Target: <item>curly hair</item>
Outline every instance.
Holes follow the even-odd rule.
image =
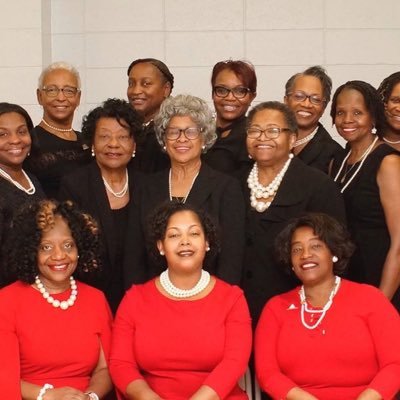
[[[353,253],[355,248],[350,239],[350,236],[346,229],[334,218],[324,213],[308,213],[291,220],[275,239],[274,247],[276,260],[285,267],[287,272],[292,273],[291,266],[292,268],[291,256],[292,238],[296,230],[303,227],[308,227],[312,229],[314,233],[320,240],[326,244],[332,254],[338,257],[338,261],[333,264],[333,273],[339,275],[343,274],[347,267],[349,260]]]
[[[116,119],[121,126],[129,130],[129,135],[135,139],[141,132],[143,119],[130,105],[127,101],[120,99],[110,98],[105,101],[101,105],[90,111],[87,115],[83,117],[82,128],[82,132],[88,142],[92,145],[93,143],[98,120],[102,118],[111,118]]]
[[[210,251],[207,252],[204,260],[204,264],[206,268],[210,266],[213,259],[218,253],[220,248],[220,245],[217,226],[211,218],[205,211],[196,208],[188,204],[175,201],[169,201],[162,204],[149,216],[147,226],[147,247],[150,255],[157,265],[161,268],[165,263],[165,258],[160,255],[157,246],[157,241],[164,240],[169,220],[175,214],[180,212],[189,211],[196,215],[203,230],[210,247]]]
[[[383,103],[387,103],[395,86],[400,83],[400,71],[392,74],[384,79],[381,83],[378,89],[378,92],[382,99]]]
[[[19,280],[31,284],[33,283],[38,272],[38,251],[43,233],[51,229],[54,225],[56,216],[61,216],[71,230],[71,234],[76,244],[79,256],[78,263],[75,274],[78,278],[84,277],[85,273],[94,271],[101,268],[100,253],[100,243],[99,230],[96,222],[90,215],[83,213],[70,201],[59,203],[54,200],[44,200],[24,205],[15,216],[3,249],[3,256],[4,264],[13,276]]]
[[[165,99],[161,105],[159,112],[154,119],[154,123],[157,139],[161,146],[165,146],[165,141],[164,137],[165,131],[169,124],[171,119],[175,116],[189,116],[197,126],[202,130],[201,134],[203,138],[205,147],[204,152],[206,152],[214,143],[217,137],[215,131],[215,117],[205,101],[192,95],[181,94],[174,97],[169,97]]]
[[[374,125],[377,131],[377,136],[382,139],[386,126],[386,120],[384,112],[384,106],[377,91],[373,86],[366,82],[357,80],[353,80],[345,83],[338,87],[335,92],[332,101],[330,113],[333,124],[335,123],[338,96],[345,90],[356,90],[362,95],[367,109],[374,123]]]

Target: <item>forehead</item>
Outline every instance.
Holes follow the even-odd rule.
[[[321,81],[316,77],[307,75],[299,75],[294,81],[293,87],[292,90],[295,91],[303,91],[310,94],[322,94],[323,90]]]
[[[400,96],[400,82],[398,82],[393,88],[391,93],[389,94],[392,96]]]
[[[96,129],[118,130],[123,130],[128,131],[128,130],[127,126],[123,126],[118,122],[116,118],[104,117],[100,117],[102,118],[99,118],[96,125]],[[121,120],[121,123],[126,125],[128,124],[124,121],[126,120]]]
[[[175,227],[178,228],[183,228],[195,225],[200,226],[201,226],[201,224],[198,216],[193,212],[188,210],[183,210],[185,211],[179,211],[175,213],[169,218],[167,226],[167,229]]]
[[[297,228],[293,233],[292,238],[292,243],[297,242],[306,241],[317,238],[317,237],[312,228],[307,226]]]
[[[0,117],[0,126],[2,127],[18,125],[18,126],[22,125],[26,125],[27,123],[24,117],[18,113],[14,112],[6,112],[8,113],[1,114]]]
[[[366,107],[365,100],[363,94],[357,90],[350,88],[346,89],[344,89],[338,96],[337,100],[338,106],[351,106]]]
[[[78,86],[78,84],[77,80],[75,76],[72,72],[62,69],[57,69],[49,72],[44,76],[43,83],[45,85],[61,85]]]
[[[233,85],[238,86],[243,84],[243,79],[239,76],[233,71],[229,69],[224,69],[218,73],[216,77],[215,82],[217,84],[225,83],[225,82]]]
[[[190,116],[174,116],[170,119],[169,126],[180,127],[187,127],[196,125],[196,124]]]
[[[254,115],[252,119],[251,124],[266,125],[272,125],[283,126],[287,123],[286,122],[284,115],[281,111],[268,109],[264,109],[264,110],[257,111]]]
[[[69,238],[73,237],[70,229],[67,223],[64,218],[63,219],[60,215],[56,215],[54,218],[54,225],[51,229],[43,231],[42,234],[42,240],[51,240],[60,237],[66,238],[65,237]]]
[[[161,72],[159,71],[157,67],[150,63],[139,63],[132,67],[132,68],[129,74],[129,78],[134,79],[142,79],[147,78],[156,79],[160,81],[163,81],[163,76]]]

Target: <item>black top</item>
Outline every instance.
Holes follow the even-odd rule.
[[[39,180],[48,198],[57,198],[60,183],[62,176],[73,171],[77,168],[86,164],[91,161],[90,148],[84,143],[81,132],[76,132],[77,137],[77,141],[71,141],[63,139],[47,131],[40,126],[36,126],[32,132],[33,144],[31,153],[24,163],[24,168],[34,174]]]
[[[333,159],[339,157],[343,154],[344,150],[330,135],[320,122],[318,125],[319,126],[315,136],[313,138],[301,151],[297,156],[300,159],[306,164],[327,173],[329,172],[329,166]]]
[[[314,168],[309,167],[295,157],[292,161],[280,185],[277,193],[271,205],[266,211],[259,213],[250,206],[250,191],[247,184],[247,180],[250,170],[243,171],[242,178],[242,187],[244,191],[247,208],[246,231],[246,245],[244,267],[243,287],[247,298],[254,323],[258,320],[261,311],[267,300],[276,295],[294,288],[299,283],[284,272],[283,268],[277,264],[274,258],[274,241],[277,235],[287,224],[289,220],[306,212],[323,212],[332,216],[343,222],[345,221],[345,211],[343,199],[336,185],[330,177]]]
[[[151,173],[166,169],[170,166],[170,161],[168,155],[164,152],[157,140],[154,128],[154,123],[150,122],[147,126],[144,126],[143,130],[136,138],[136,149],[135,158],[131,161],[136,171],[147,173]]]
[[[239,183],[236,179],[212,169],[207,165],[203,163],[199,173],[187,198],[186,202],[209,213],[216,223],[219,224],[221,241],[221,251],[208,270],[229,283],[236,284],[240,282],[242,270],[244,235],[244,202]],[[169,200],[169,169],[146,176],[141,192],[139,203],[138,213],[130,213],[130,221],[128,225],[128,229],[124,268],[125,272],[125,282],[129,284],[143,282],[159,274],[166,267],[157,265],[149,258],[145,249],[147,221],[148,217],[157,206]]]
[[[214,169],[225,173],[232,174],[244,167],[252,164],[252,160],[248,156],[246,144],[246,130],[247,118],[244,116],[234,122],[231,126],[231,130],[228,136],[222,138],[222,133],[227,131],[217,128],[217,139],[213,146],[203,156],[203,160]]]

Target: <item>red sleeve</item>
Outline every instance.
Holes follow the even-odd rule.
[[[254,348],[256,375],[261,389],[269,394],[274,398],[285,398],[290,389],[297,386],[294,382],[281,372],[277,359],[276,352],[277,343],[280,332],[280,321],[274,306],[279,301],[279,297],[275,297],[268,302],[264,308],[258,323],[255,333],[255,344]]]
[[[135,296],[136,294],[134,286],[124,297],[118,309],[114,323],[111,345],[110,364],[110,371],[113,381],[116,386],[122,393],[126,393],[126,389],[129,383],[138,379],[144,379],[139,370],[135,357],[134,345],[135,339],[135,329],[136,331],[134,316]]]
[[[102,312],[97,314],[101,317],[100,326],[100,337],[102,348],[104,352],[107,363],[109,363],[110,352],[111,342],[112,320],[112,314],[109,306],[105,296],[101,292],[102,297],[101,300]]]
[[[239,297],[235,301],[226,318],[225,327],[226,332],[224,354],[223,358],[220,362],[209,375],[203,384],[208,386],[217,392],[220,399],[224,399],[232,390],[246,370],[250,356],[252,339],[251,321],[247,304],[242,291]]]
[[[367,300],[373,306],[367,322],[372,336],[377,356],[380,369],[370,384],[369,387],[379,392],[384,399],[393,399],[400,387],[400,317],[397,311],[382,293],[377,289],[371,288],[375,293],[371,292]]]
[[[20,367],[19,363],[20,359],[19,352],[18,340],[15,329],[15,311],[13,308],[13,299],[7,296],[10,292],[7,287],[7,294],[4,290],[0,292],[0,389],[2,398],[6,399],[21,400],[20,385]]]

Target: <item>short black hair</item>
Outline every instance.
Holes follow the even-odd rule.
[[[350,239],[350,235],[343,225],[334,218],[324,213],[308,213],[299,217],[292,219],[280,233],[276,238],[274,245],[276,260],[286,268],[286,270],[291,272],[291,244],[293,235],[296,230],[303,227],[307,227],[311,228],[316,236],[325,243],[333,255],[338,256],[338,261],[333,264],[333,272],[340,275],[343,274],[354,251],[355,247]]]
[[[24,108],[19,105],[11,103],[4,102],[0,102],[0,115],[13,112],[18,114],[22,116],[25,120],[30,134],[33,128],[33,123],[31,118],[28,113]]]

